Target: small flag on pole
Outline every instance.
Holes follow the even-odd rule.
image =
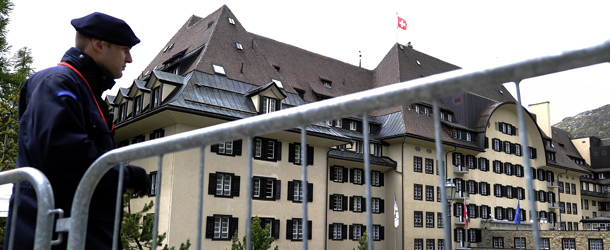
[[[466,229],[468,227],[469,221],[468,211],[468,207],[466,203],[464,203],[464,217],[466,225]]]
[[[394,225],[396,229],[399,225],[399,214],[398,207],[396,199],[396,197],[394,197]]]
[[[404,30],[407,30],[407,24],[405,20],[400,17],[398,17],[398,28],[400,28]]]
[[[518,204],[517,209],[515,215],[514,222],[518,225],[520,226],[521,225],[520,212],[520,203],[518,200]]]

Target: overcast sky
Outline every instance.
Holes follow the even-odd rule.
[[[296,3],[289,1],[215,1],[173,0],[169,1],[111,0],[98,1],[68,0],[13,0],[14,9],[10,16],[8,42],[15,49],[26,46],[32,49],[36,71],[55,65],[69,47],[73,46],[75,32],[69,20],[98,11],[126,20],[142,41],[132,49],[133,63],[127,66],[123,78],[117,80],[118,85],[127,86],[137,77],[191,15],[206,16],[226,4],[248,31],[346,62],[357,66],[359,51],[362,51],[362,66],[373,70],[396,41],[403,44],[411,41],[416,50],[464,68],[482,68],[537,56],[552,54],[601,43],[610,39],[608,12],[610,2],[602,1],[385,1],[303,1]],[[547,101],[551,102],[552,124],[557,123],[565,117],[609,104],[610,65],[605,64],[522,81],[522,97],[525,105]],[[396,30],[396,12],[408,23],[407,31]],[[514,95],[514,86],[509,88]]]

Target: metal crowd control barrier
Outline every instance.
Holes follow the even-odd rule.
[[[52,241],[54,217],[56,213],[63,218],[63,210],[59,209],[54,209],[54,197],[52,188],[48,180],[44,174],[38,170],[30,167],[21,168],[0,172],[0,185],[4,184],[13,183],[17,186],[24,181],[31,183],[36,193],[38,210],[36,219],[37,221],[35,232],[34,250],[50,250],[52,245],[58,244],[62,241],[61,236],[58,240]],[[19,188],[15,188],[15,196],[12,216],[11,231],[10,239],[4,239],[8,244],[8,249],[13,249],[14,243],[15,228],[16,224],[14,222],[17,215],[17,206],[19,198]]]
[[[450,94],[491,87],[497,84],[516,82],[518,107],[521,106],[519,82],[524,79],[610,61],[610,40],[601,44],[583,49],[565,52],[559,55],[553,55],[481,70],[468,70],[464,69],[373,89],[275,112],[204,128],[120,148],[107,153],[93,163],[83,177],[75,195],[69,226],[69,248],[75,250],[84,250],[88,214],[90,202],[94,189],[103,175],[116,164],[155,156],[159,156],[158,179],[160,184],[162,170],[161,161],[164,154],[195,148],[201,148],[199,183],[199,207],[197,233],[197,249],[201,249],[202,221],[204,159],[204,147],[223,141],[246,139],[249,152],[252,152],[252,137],[297,127],[304,128],[310,123],[354,115],[363,115],[364,131],[367,131],[367,115],[369,111],[413,103],[418,101],[433,100],[436,137],[436,146],[438,162],[443,163],[440,136],[440,120],[437,100]],[[371,190],[368,134],[364,132],[364,144],[366,196],[367,206],[370,206]],[[534,198],[529,160],[524,160],[526,183],[530,196]],[[252,158],[249,154],[247,181],[248,193],[251,193],[252,179]],[[160,195],[157,195],[153,235],[157,235]],[[450,231],[451,226],[445,220],[445,246],[451,246]],[[535,199],[528,199],[533,219],[537,221]],[[523,149],[528,149],[525,128],[519,132]],[[539,233],[537,227],[533,227],[534,245],[539,250]],[[247,250],[250,248],[251,223],[246,223]],[[517,108],[520,127],[525,127],[522,108]],[[441,189],[443,202],[438,204],[443,207],[443,212],[447,214],[445,190]],[[247,213],[245,218],[251,218],[251,197],[247,195]],[[306,154],[305,130],[301,128],[303,156]],[[302,173],[303,184],[307,182],[307,169],[303,160]],[[367,209],[367,226],[372,229],[372,213]],[[303,220],[307,220],[307,204],[306,199],[303,203]],[[439,185],[444,186],[446,180],[442,170],[439,176]],[[372,234],[368,234],[369,249],[374,250]],[[307,249],[308,240],[303,240],[303,249]],[[303,231],[307,232],[307,223],[303,223]],[[157,246],[154,238],[153,247]]]

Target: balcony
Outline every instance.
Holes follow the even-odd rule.
[[[466,221],[464,216],[462,215],[460,215],[456,220],[455,222],[454,220],[454,225],[458,226],[461,225],[465,226],[466,225]]]
[[[550,209],[555,210],[560,208],[558,207],[556,202],[554,203],[552,203],[548,204],[548,209]]]
[[[453,173],[456,174],[468,174],[469,172],[469,168],[466,166],[454,166]]]
[[[554,181],[551,181],[547,182],[547,188],[559,188],[558,183]]]
[[[464,191],[456,191],[455,198],[456,201],[462,201],[466,199],[469,199],[469,193]]]
[[[601,198],[610,199],[610,193],[605,193],[590,191],[585,190],[581,190],[581,195],[585,196],[596,197]]]

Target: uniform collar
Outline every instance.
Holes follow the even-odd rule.
[[[90,56],[86,54],[82,51],[76,48],[72,47],[65,53],[61,61],[66,62],[78,69],[85,78],[90,83],[91,87],[94,92],[95,96],[101,96],[104,91],[108,89],[112,88],[115,83],[114,79],[111,74],[110,74],[99,66]]]

